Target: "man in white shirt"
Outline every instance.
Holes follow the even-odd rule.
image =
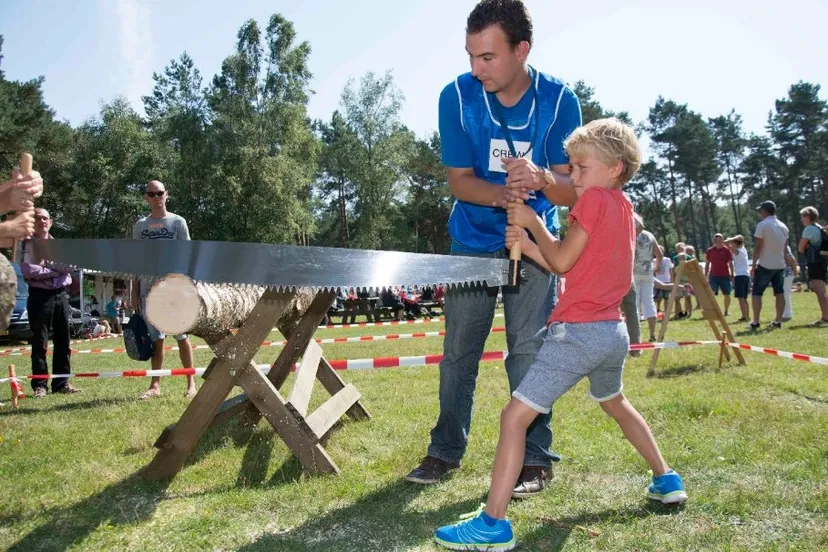
[[[758,208],[761,220],[757,225],[754,233],[755,243],[751,273],[753,280],[753,286],[752,297],[754,316],[750,326],[754,331],[760,327],[760,316],[762,305],[762,296],[766,288],[771,284],[776,300],[776,317],[770,326],[774,328],[780,328],[785,305],[784,290],[784,273],[789,232],[788,227],[775,217],[776,207],[774,201],[765,201]]]

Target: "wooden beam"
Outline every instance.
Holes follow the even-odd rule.
[[[288,401],[297,412],[303,417],[307,415],[307,411],[322,354],[321,348],[317,345],[315,341],[311,341],[304,354],[295,378]]]
[[[361,394],[357,388],[351,384],[347,384],[344,389],[337,393],[306,418],[307,423],[318,439],[322,439],[326,434],[354,404],[357,404],[361,397]]]
[[[291,451],[299,460],[305,470],[312,474],[339,473],[339,469],[324,449],[309,426],[301,417],[297,418],[269,379],[256,369],[248,367],[239,374],[239,383],[245,391],[252,402],[273,427],[275,431],[282,439]]]
[[[322,357],[317,372],[317,378],[329,393],[333,396],[346,387],[345,383],[324,357]],[[360,402],[356,402],[346,413],[352,420],[367,420],[371,419],[371,415]],[[313,340],[308,346],[309,348],[316,347],[321,351],[321,347]]]

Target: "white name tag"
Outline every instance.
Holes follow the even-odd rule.
[[[506,173],[507,172],[503,164],[503,158],[512,157],[508,144],[504,139],[491,139],[490,146],[489,171]],[[523,157],[528,151],[530,147],[530,142],[522,141],[514,141],[513,143],[518,157]]]

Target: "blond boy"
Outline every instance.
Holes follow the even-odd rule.
[[[576,129],[564,144],[572,169],[572,179],[578,198],[569,215],[570,227],[564,240],[558,240],[549,233],[535,213],[518,202],[508,206],[507,247],[520,241],[525,255],[551,271],[567,275],[568,286],[550,316],[544,341],[534,363],[502,412],[500,435],[486,510],[460,523],[439,528],[435,534],[436,543],[448,548],[470,550],[511,550],[516,544],[506,512],[516,480],[523,464],[526,429],[538,415],[550,412],[554,402],[586,376],[590,381],[590,397],[597,401],[606,413],[616,420],[625,436],[648,463],[654,475],[647,496],[665,503],[683,503],[687,497],[681,477],[667,465],[646,422],[622,394],[622,373],[630,340],[618,306],[631,285],[635,231],[632,206],[622,189],[640,167],[639,145],[632,128],[615,119],[600,119]],[[535,241],[530,241],[524,228],[531,233]],[[613,271],[600,270],[609,263]]]

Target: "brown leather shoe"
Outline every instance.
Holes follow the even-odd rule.
[[[67,394],[72,394],[77,393],[82,391],[71,384],[67,382],[65,385],[52,393]]]

